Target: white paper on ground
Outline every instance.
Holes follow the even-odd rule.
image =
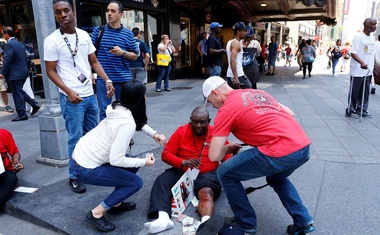
[[[16,192],[25,193],[33,193],[38,190],[38,188],[26,187],[21,186],[17,187],[14,191]]]

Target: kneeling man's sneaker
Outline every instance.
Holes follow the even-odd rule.
[[[304,235],[312,232],[316,230],[313,224],[311,224],[304,226],[293,225],[295,224],[291,225],[290,224],[287,228],[287,233],[291,235]]]

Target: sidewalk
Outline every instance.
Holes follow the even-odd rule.
[[[291,108],[295,113],[297,119],[312,140],[310,161],[294,173],[290,178],[298,190],[304,203],[314,218],[317,230],[312,234],[379,234],[380,210],[379,194],[380,190],[380,87],[375,95],[370,95],[369,112],[374,118],[355,119],[344,117],[349,86],[349,76],[347,72],[333,77],[330,70],[326,69],[327,62],[323,61],[324,57],[320,55],[314,64],[311,78],[302,79],[302,73],[294,60],[291,67],[283,67],[285,61],[281,61],[276,68],[276,76],[262,76],[258,88],[269,92],[280,102]],[[0,112],[0,128],[5,128],[11,131],[19,147],[25,169],[18,174],[21,186],[38,187],[38,191],[32,194],[15,193],[14,197],[7,203],[6,216],[0,214],[0,234],[24,234],[12,226],[13,216],[26,221],[25,229],[31,228],[28,234],[48,234],[45,229],[49,229],[51,234],[102,234],[93,227],[84,222],[84,216],[92,208],[99,204],[112,189],[87,185],[87,193],[79,195],[72,192],[68,184],[67,167],[61,168],[49,167],[35,162],[40,153],[39,120],[37,116],[25,121],[13,123],[9,120],[17,115]],[[150,126],[169,137],[177,127],[189,121],[191,111],[197,106],[203,105],[204,101],[201,91],[203,79],[177,79],[170,82],[171,92],[156,93],[154,83],[147,84],[147,109]],[[148,220],[146,216],[149,204],[150,189],[156,177],[169,167],[160,160],[161,147],[142,133],[137,133],[134,138],[135,144],[132,149],[132,154],[139,156],[147,152],[153,152],[157,160],[155,166],[141,168],[137,174],[144,180],[144,187],[128,200],[137,202],[137,209],[118,216],[107,216],[116,226],[116,230],[109,234],[147,235],[143,224]],[[256,211],[258,222],[258,235],[269,235],[286,234],[286,228],[292,221],[272,188],[266,187],[249,195],[250,200]],[[233,215],[223,192],[216,204],[216,212],[226,216]],[[167,235],[181,235],[182,229],[180,222],[175,222],[175,228],[160,234]],[[264,183],[265,179],[261,178],[243,183],[248,186],[258,186]],[[184,213],[199,220],[194,208],[190,206]],[[214,118],[216,111],[209,105],[210,117]],[[234,136],[229,139],[235,141]],[[9,102],[13,106],[11,98]],[[43,103],[43,99],[38,100]]]

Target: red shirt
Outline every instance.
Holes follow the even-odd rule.
[[[290,47],[287,47],[286,49],[285,47],[286,55],[290,55],[292,50]]]
[[[227,136],[231,133],[237,138],[243,142],[257,148],[266,155],[272,157],[281,157],[297,151],[310,144],[311,141],[296,120],[284,110],[272,96],[264,91],[251,89],[231,90],[224,103],[219,109],[214,122],[214,132],[213,136]]]
[[[11,160],[8,155],[8,154],[12,156],[16,153],[19,152],[11,133],[9,131],[0,128],[0,151],[4,166],[5,169],[14,171],[13,170],[13,168]]]
[[[189,168],[187,167],[181,167],[182,160],[194,159],[198,159],[201,154],[201,162],[198,168],[200,170],[200,174],[211,171],[215,169],[219,166],[219,162],[211,162],[208,156],[208,152],[210,143],[213,133],[213,128],[210,124],[208,128],[208,133],[204,136],[199,137],[193,134],[191,124],[186,124],[181,126],[173,133],[165,147],[162,153],[161,157],[164,162],[176,168],[179,168],[185,171]],[[224,161],[233,155],[229,154],[224,157]]]

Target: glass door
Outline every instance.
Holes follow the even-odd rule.
[[[180,39],[181,47],[180,45],[181,59],[181,63],[182,67],[190,67],[191,65],[191,50],[190,29],[190,19],[185,17],[181,17],[180,20],[181,37]]]

